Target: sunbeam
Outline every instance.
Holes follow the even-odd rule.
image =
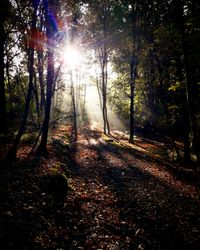
[[[65,47],[62,51],[62,57],[66,67],[69,67],[73,69],[80,64],[81,60],[81,54],[78,49],[72,46],[69,46]]]

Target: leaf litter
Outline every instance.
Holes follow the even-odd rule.
[[[1,202],[0,210],[2,215],[0,221],[0,235],[1,249],[11,249],[15,246],[25,249],[60,249],[111,249],[115,250],[142,249],[200,249],[200,231],[199,176],[194,176],[182,179],[181,172],[176,170],[179,166],[157,160],[141,151],[136,147],[126,146],[122,146],[114,140],[105,140],[100,131],[93,128],[82,129],[78,131],[76,141],[68,136],[72,129],[64,125],[52,132],[52,142],[49,146],[49,154],[48,159],[43,158],[39,160],[25,161],[24,156],[27,145],[19,151],[19,160],[15,168],[4,173],[0,186]],[[62,174],[68,171],[69,175],[68,180],[69,184],[72,188],[68,195],[64,199],[62,206],[56,203],[52,196],[43,190],[43,177],[53,171],[58,171]],[[149,142],[142,145],[147,152],[151,146]]]

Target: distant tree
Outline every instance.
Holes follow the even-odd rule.
[[[110,128],[108,116],[107,105],[107,96],[108,74],[108,63],[110,51],[110,44],[111,30],[113,14],[112,8],[114,7],[115,3],[111,0],[105,0],[99,1],[94,2],[88,1],[90,13],[93,17],[89,23],[89,30],[88,34],[91,38],[91,43],[95,51],[97,61],[98,61],[100,69],[100,77],[98,80],[98,86],[101,99],[102,108],[103,122],[103,127],[104,133],[110,133]]]

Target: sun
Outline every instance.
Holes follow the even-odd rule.
[[[68,46],[64,48],[62,52],[62,57],[64,62],[66,66],[73,68],[74,68],[80,64],[81,58],[81,54],[78,50],[77,48],[70,46],[70,47]]]

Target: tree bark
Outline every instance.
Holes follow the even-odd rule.
[[[42,51],[38,51],[37,53],[38,59],[38,73],[39,77],[40,91],[40,111],[44,111],[45,107],[45,96],[44,83],[43,64],[44,64],[43,53]]]
[[[184,160],[186,163],[190,163],[191,159],[190,152],[190,125],[189,118],[187,101],[186,96],[187,95],[183,94],[183,108],[181,109],[183,120],[184,127],[183,128],[183,134],[184,152]],[[180,57],[182,56],[178,54],[177,53],[176,60],[176,68],[177,74],[176,72],[179,81],[182,82],[184,81],[183,68],[183,66]]]
[[[129,141],[130,143],[134,143],[134,130],[135,124],[134,119],[135,121],[134,106],[135,88],[135,84],[137,68],[137,57],[133,55],[132,61],[130,65],[130,74],[131,78],[130,87],[130,134]]]
[[[7,60],[6,66],[6,70],[7,82],[8,86],[9,98],[9,113],[10,119],[13,119],[14,114],[13,111],[13,98],[12,93],[13,95],[12,90],[12,88],[10,80],[9,66],[9,62]]]
[[[110,128],[108,119],[107,108],[107,84],[108,78],[107,67],[108,61],[107,48],[106,44],[103,45],[102,62],[101,68],[102,72],[102,108],[103,120],[103,124],[104,134],[108,133],[109,135],[110,133]],[[105,41],[104,42],[105,44]]]
[[[6,117],[6,106],[5,87],[5,78],[4,71],[5,67],[4,62],[4,48],[6,37],[4,26],[6,19],[6,13],[9,3],[9,1],[7,0],[1,0],[0,5],[0,132],[6,132],[7,128]]]
[[[13,162],[16,158],[16,154],[18,146],[25,129],[29,112],[31,99],[32,94],[33,90],[34,71],[34,47],[30,47],[29,49],[28,58],[28,65],[29,79],[28,90],[26,98],[25,107],[23,118],[21,125],[18,131],[18,133],[14,141],[12,146],[9,151],[7,156],[7,160],[10,162]],[[32,20],[31,29],[33,30],[36,28],[37,12],[38,5],[34,5],[34,10]]]
[[[47,143],[49,127],[50,116],[51,106],[52,97],[54,81],[54,54],[53,50],[54,46],[54,41],[53,36],[55,31],[54,28],[52,24],[52,14],[50,11],[55,5],[54,0],[48,0],[50,1],[45,0],[45,14],[46,24],[47,44],[47,85],[46,98],[45,115],[42,127],[42,136],[40,144],[38,147],[38,152],[41,153],[46,153],[47,151]]]
[[[102,5],[103,3],[102,13],[102,17],[101,21],[103,34],[102,41],[101,40],[102,44],[101,52],[102,52],[101,56],[102,58],[100,59],[101,61],[102,83],[102,108],[103,122],[103,126],[104,134],[108,133],[109,135],[110,133],[110,127],[108,119],[107,104],[107,93],[108,73],[108,45],[107,47],[108,40],[107,29],[108,31],[107,24],[108,26],[107,20],[108,16],[107,10],[108,6],[106,6],[106,4],[103,0]]]
[[[37,65],[39,81],[40,87],[40,111],[43,113],[45,109],[45,91],[44,74],[44,55],[43,48],[41,48],[41,49],[37,51],[38,67]],[[40,32],[43,32],[44,21],[43,12],[44,11],[41,11],[40,16]]]
[[[75,95],[74,84],[73,79],[72,70],[70,70],[70,74],[71,88],[72,105],[73,121],[74,127],[73,125],[73,129],[76,133],[77,129],[77,115],[76,104]]]
[[[200,146],[197,127],[196,118],[194,112],[193,104],[192,99],[192,79],[190,71],[190,61],[188,53],[189,50],[186,39],[185,23],[184,14],[184,7],[181,2],[176,2],[177,6],[177,13],[179,21],[179,23],[181,31],[181,40],[183,53],[184,57],[185,66],[186,80],[185,78],[186,94],[187,106],[189,121],[193,138],[195,145],[196,157],[197,155],[198,171],[200,168]]]
[[[37,79],[35,69],[34,72],[34,84],[33,91],[35,98],[35,103],[36,111],[38,119],[38,123],[40,119],[40,110],[39,99],[37,85]]]

